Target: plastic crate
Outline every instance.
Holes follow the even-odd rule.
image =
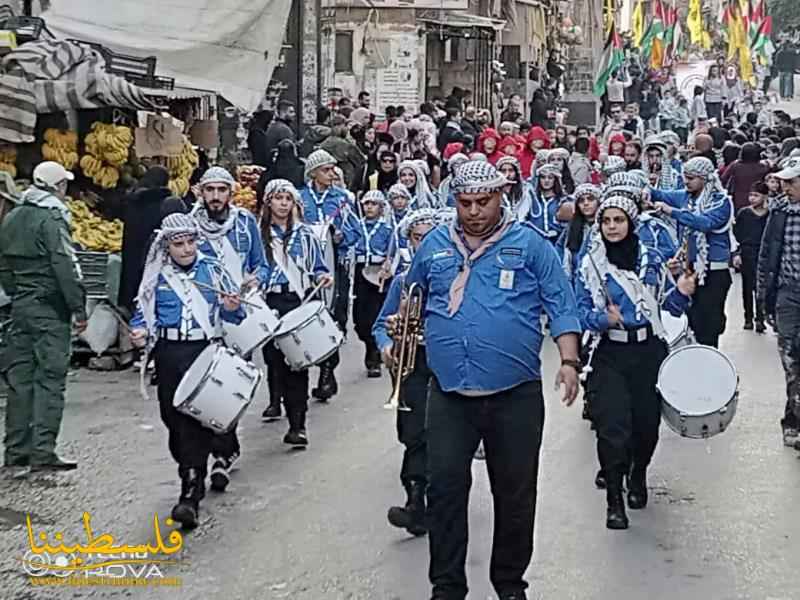
[[[81,272],[83,285],[86,291],[87,299],[97,299],[108,300],[116,304],[118,300],[119,281],[121,269],[119,267],[121,260],[119,256],[103,252],[95,252],[77,251],[76,256]]]

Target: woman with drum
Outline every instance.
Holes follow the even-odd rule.
[[[302,222],[303,202],[294,185],[286,180],[274,180],[267,186],[261,218],[261,230],[267,261],[267,279],[265,298],[267,305],[278,312],[281,317],[300,306],[304,298],[308,296],[315,282],[324,287],[330,287],[333,283],[333,278],[328,272],[323,260],[323,255],[319,240],[308,226]],[[267,344],[263,350],[264,359],[267,366],[267,377],[271,406],[278,404],[277,416],[280,416],[279,403],[283,402],[289,422],[289,429],[284,438],[284,443],[296,447],[307,447],[306,418],[309,382],[308,369],[296,371],[290,369],[282,352],[273,344]]]
[[[381,356],[372,334],[372,328],[386,297],[387,281],[392,275],[386,265],[388,254],[393,235],[393,229],[382,217],[386,201],[382,192],[374,190],[366,193],[361,199],[362,215],[355,226],[348,225],[345,230],[346,246],[354,248],[355,262],[353,318],[357,335],[365,345],[365,364],[368,378],[376,378],[381,376]]]
[[[199,501],[204,497],[208,461],[215,433],[196,420],[178,411],[173,405],[174,396],[183,376],[215,336],[215,329],[220,319],[239,324],[246,316],[240,305],[237,286],[219,261],[197,254],[198,227],[191,216],[176,212],[165,217],[149,251],[137,297],[138,307],[131,321],[131,341],[136,346],[153,352],[158,383],[158,396],[161,417],[169,432],[169,450],[178,467],[182,485],[179,500],[172,510],[172,518],[187,528],[197,527]]]
[[[667,275],[665,264],[658,253],[642,244],[635,232],[638,214],[637,204],[626,196],[611,196],[604,200],[598,210],[597,221],[588,250],[581,260],[575,285],[578,304],[584,329],[591,331],[593,338],[586,370],[589,374],[587,384],[592,420],[596,428],[598,458],[607,483],[607,528],[626,529],[628,524],[622,493],[623,475],[629,474],[628,508],[641,509],[647,505],[646,472],[657,444],[661,410],[656,385],[660,365],[667,355],[664,328],[661,321],[661,308],[678,317],[687,309],[695,289],[695,278],[684,274],[673,288]]]

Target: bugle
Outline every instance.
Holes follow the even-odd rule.
[[[392,351],[392,363],[390,369],[393,380],[393,389],[389,400],[384,404],[384,408],[407,412],[411,410],[400,397],[402,383],[413,373],[416,363],[417,347],[422,339],[422,320],[423,292],[416,283],[410,286],[405,296],[405,305],[401,302],[402,309],[395,327],[395,341]]]

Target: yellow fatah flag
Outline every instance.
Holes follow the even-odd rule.
[[[635,48],[640,48],[643,40],[645,30],[644,7],[644,0],[639,0],[633,12],[632,17],[631,34],[632,32],[632,41]]]
[[[702,46],[704,30],[703,24],[701,0],[690,0],[689,9],[687,17],[687,24],[690,34],[690,40],[692,44],[698,44]]]
[[[730,13],[728,25],[728,35],[729,39],[728,50],[728,60],[738,58],[739,62],[740,77],[743,81],[750,82],[753,78],[753,69],[747,34],[742,16],[741,10],[735,10]]]

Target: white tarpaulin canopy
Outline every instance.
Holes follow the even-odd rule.
[[[146,0],[117,0],[102,2],[95,0],[52,0],[51,8],[42,14],[50,30],[57,36],[99,43],[118,53],[142,56],[157,56],[157,75],[174,77],[179,85],[216,91],[231,102],[247,110],[254,110],[262,99],[268,82],[278,61],[292,0]]]

